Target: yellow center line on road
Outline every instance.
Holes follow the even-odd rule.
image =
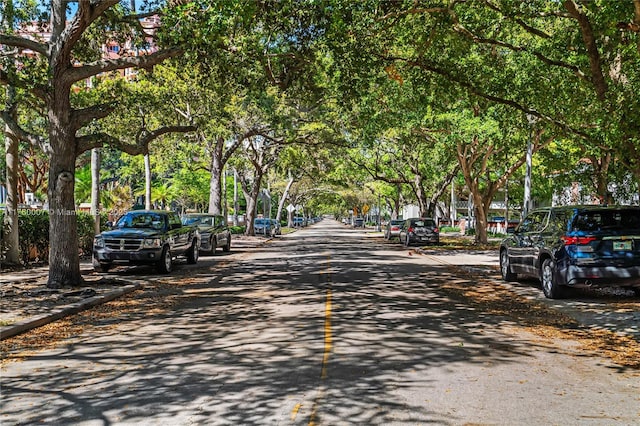
[[[327,375],[327,366],[332,346],[331,321],[332,295],[331,288],[328,288],[327,291],[325,305],[325,312],[324,335],[324,353],[323,357],[322,366],[321,379],[325,379]]]
[[[320,388],[318,391],[312,408],[308,425],[313,426],[316,424],[317,411],[319,403],[322,399],[324,395],[324,391],[322,383],[326,378],[327,376],[328,363],[332,349],[332,331],[331,324],[332,302],[331,275],[331,269],[330,256],[328,256],[326,269],[322,273],[326,275],[326,281],[327,287],[325,299],[325,310],[324,333],[324,345],[322,365],[320,378],[321,378]]]
[[[298,412],[302,406],[302,404],[301,403],[297,403],[294,407],[291,414],[291,421],[295,421]]]

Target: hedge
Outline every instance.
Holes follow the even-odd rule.
[[[48,259],[49,245],[49,215],[47,210],[31,210],[21,209],[18,214],[19,238],[20,256],[24,264],[31,262],[46,262]],[[90,213],[86,212],[76,212],[78,228],[79,250],[81,255],[90,255],[92,248],[94,233],[94,220]],[[6,231],[4,224],[4,212],[0,210],[0,239]],[[108,219],[106,213],[101,214],[101,226],[102,230],[106,229],[105,224]],[[4,239],[2,239],[2,246],[0,246],[0,257],[4,257],[6,249],[4,245]]]

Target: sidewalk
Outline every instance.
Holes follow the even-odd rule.
[[[0,340],[16,335],[86,309],[109,301],[142,287],[143,283],[138,280],[123,280],[119,278],[107,278],[94,274],[90,261],[83,261],[80,266],[85,281],[84,285],[76,288],[48,289],[46,285],[48,274],[48,266],[36,267],[18,271],[3,271],[0,280]]]

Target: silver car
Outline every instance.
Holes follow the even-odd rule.
[[[393,219],[388,222],[385,231],[384,235],[385,239],[389,240],[393,238],[398,238],[400,233],[401,228],[405,220],[399,219]]]

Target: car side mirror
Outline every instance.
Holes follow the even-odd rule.
[[[105,224],[106,227],[109,228],[113,228],[113,222],[111,221],[107,221]]]

